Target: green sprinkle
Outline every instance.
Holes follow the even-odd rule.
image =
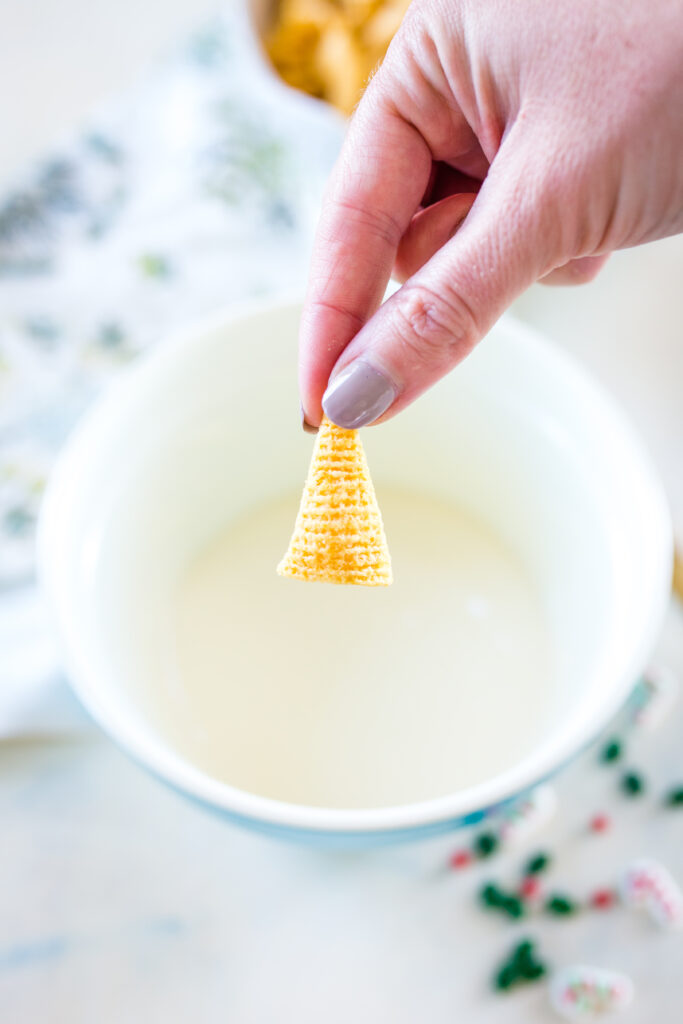
[[[619,760],[623,752],[623,747],[621,741],[616,738],[611,738],[602,749],[600,756],[600,760],[605,763],[611,763]]]
[[[645,788],[645,783],[643,777],[639,774],[635,772],[627,772],[622,777],[620,783],[621,788],[625,795],[630,796],[637,796],[642,794]]]
[[[569,897],[559,894],[555,894],[548,899],[545,905],[545,910],[549,913],[558,916],[568,916],[576,912],[578,908],[576,903]]]
[[[487,858],[498,850],[499,842],[497,835],[492,832],[484,832],[475,838],[473,845],[473,851],[478,858]]]
[[[531,941],[527,940],[519,945],[513,952],[511,960],[516,966],[517,970],[524,979],[531,981],[539,979],[545,975],[546,971],[546,966],[534,956],[534,946]]]
[[[494,980],[494,986],[497,990],[504,991],[509,989],[516,983],[522,979],[515,965],[510,962],[503,965],[496,974]]]
[[[535,962],[525,967],[523,975],[524,978],[529,981],[535,981],[540,979],[546,975],[547,969],[543,963]]]
[[[515,893],[506,893],[493,883],[488,883],[483,886],[479,892],[479,898],[481,903],[487,908],[501,910],[511,918],[518,919],[525,915],[526,909],[522,900]]]
[[[515,947],[509,957],[499,969],[494,978],[494,988],[500,991],[505,991],[520,983],[534,982],[545,976],[547,972],[547,967],[535,954],[534,943],[530,940],[524,940]]]
[[[488,883],[481,888],[479,895],[480,900],[486,907],[500,907],[504,896],[495,884],[491,883]]]
[[[525,907],[521,899],[515,895],[503,895],[499,905],[501,909],[511,917],[515,919],[519,919],[525,915]]]
[[[512,954],[512,959],[518,963],[529,961],[532,957],[534,946],[533,942],[530,940],[524,940],[515,948]]]
[[[665,804],[670,807],[674,807],[683,805],[683,786],[677,786],[669,791],[666,795],[665,800]]]
[[[547,869],[551,862],[551,858],[550,855],[544,852],[539,852],[529,859],[526,865],[524,872],[527,875],[540,873]]]

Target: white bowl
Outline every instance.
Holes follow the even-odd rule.
[[[163,612],[169,589],[192,557],[230,520],[267,500],[299,489],[311,443],[296,427],[296,337],[300,309],[297,303],[276,303],[220,317],[167,342],[119,381],[77,430],[55,469],[44,506],[39,539],[40,573],[54,610],[71,684],[96,721],[136,759],[177,789],[237,821],[303,840],[361,842],[418,837],[472,821],[546,779],[593,738],[621,704],[647,662],[666,606],[671,580],[672,540],[666,501],[646,453],[611,401],[564,355],[519,323],[504,319],[460,368],[398,418],[365,434],[377,487],[389,482],[456,501],[494,529],[522,558],[541,590],[557,656],[557,707],[547,734],[510,769],[458,792],[410,805],[349,811],[289,804],[237,789],[207,776],[164,744],[125,687],[122,659],[125,588],[102,574],[112,510],[123,508],[145,546],[139,581],[149,613],[141,624],[149,649],[163,652],[168,625]]]

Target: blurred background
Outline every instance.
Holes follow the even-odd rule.
[[[5,890],[0,925],[0,1020],[9,1024],[40,1022],[273,1021],[414,1021],[539,1022],[555,1020],[545,995],[531,990],[508,1000],[490,991],[489,976],[520,928],[492,923],[475,908],[472,894],[488,869],[477,866],[462,880],[445,869],[455,841],[359,857],[290,849],[228,828],[178,799],[141,774],[91,728],[65,687],[33,578],[33,530],[45,477],[71,423],[119,369],[176,325],[247,296],[304,287],[310,239],[323,185],[361,83],[398,22],[401,4],[351,3],[341,22],[322,1],[299,0],[280,11],[258,4],[251,29],[244,7],[228,0],[116,0],[0,0],[0,520],[0,809],[3,825],[0,861]],[[616,254],[596,281],[576,291],[534,287],[515,304],[515,312],[577,355],[622,403],[646,441],[665,481],[679,538],[683,533],[683,237]],[[640,997],[627,1019],[674,1024],[680,1012],[679,946],[616,919],[543,926],[542,939],[560,963],[591,955],[638,977]],[[562,852],[567,884],[585,884],[594,855],[576,847],[588,813],[615,803],[612,785],[588,758],[558,784],[563,811],[540,842]],[[651,805],[618,805],[622,830],[603,847],[606,876],[645,835],[647,848],[681,861],[680,820],[658,817]],[[634,753],[663,787],[681,767],[675,722],[668,725],[657,753],[640,737]],[[279,85],[265,51],[288,80],[337,104],[308,101]],[[683,666],[680,630],[664,642],[669,660]]]

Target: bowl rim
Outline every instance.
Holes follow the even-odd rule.
[[[652,649],[669,601],[673,553],[673,535],[667,500],[648,453],[611,397],[568,355],[535,330],[507,314],[502,325],[532,356],[561,369],[614,425],[630,448],[631,460],[641,479],[641,499],[648,499],[650,520],[643,530],[651,566],[646,586],[639,594],[642,610],[642,631],[623,636],[629,653],[608,687],[603,684],[603,696],[593,717],[586,716],[556,742],[535,748],[512,767],[461,791],[417,802],[377,808],[333,809],[285,802],[242,790],[211,778],[158,741],[151,740],[120,708],[110,707],[79,635],[77,610],[69,606],[62,538],[68,526],[72,502],[78,504],[78,482],[89,462],[96,457],[101,432],[125,421],[127,403],[153,383],[160,367],[178,359],[216,331],[234,329],[240,322],[274,315],[301,305],[301,296],[290,291],[229,307],[174,333],[164,343],[129,366],[78,423],[57,460],[48,484],[38,524],[37,557],[39,584],[47,599],[61,644],[70,685],[93,719],[134,759],[181,792],[230,815],[290,831],[347,835],[421,830],[436,823],[461,820],[501,804],[535,787],[578,753],[620,708],[644,667]]]

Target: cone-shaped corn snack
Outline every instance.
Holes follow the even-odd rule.
[[[287,553],[277,569],[279,574],[305,580],[371,586],[386,586],[392,582],[391,565],[382,520],[358,431],[341,429],[324,417],[319,429],[294,531]]]

